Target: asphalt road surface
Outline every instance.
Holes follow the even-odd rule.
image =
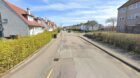
[[[52,45],[47,48],[45,47],[37,57],[24,66],[13,73],[11,73],[7,76],[3,77],[6,78],[140,78],[140,73],[137,72],[131,68],[121,62],[110,56],[101,50],[95,47],[94,46],[78,37],[77,34],[71,33],[62,32],[61,35],[61,37],[56,40]],[[56,58],[55,60],[54,62],[54,58]],[[58,57],[59,59],[59,60],[57,59]]]
[[[58,54],[60,59],[56,64],[53,69],[52,75],[48,77],[51,78],[140,78],[140,73],[137,72],[121,62],[110,56],[101,50],[95,47],[89,43],[76,36],[76,34],[72,33],[63,33],[61,45],[58,51]]]

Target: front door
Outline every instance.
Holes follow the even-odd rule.
[[[2,23],[1,12],[0,14],[0,37],[3,37],[3,28]]]

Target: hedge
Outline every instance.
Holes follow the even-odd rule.
[[[12,40],[6,40],[0,41],[0,73],[4,73],[6,71],[10,69],[19,63],[32,54],[38,49],[42,47],[42,46],[46,44],[52,39],[52,35],[57,33],[56,31],[54,32],[45,32],[41,34],[34,36],[23,37],[18,39]]]
[[[140,53],[140,35],[138,34],[130,34],[124,33],[110,32],[95,32],[92,34],[86,34],[85,36],[89,37],[93,39],[107,43],[108,43],[117,47],[130,51],[137,53]]]

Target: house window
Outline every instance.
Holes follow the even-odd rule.
[[[134,4],[133,5],[133,9],[137,8],[137,3],[136,3]]]
[[[119,20],[121,21],[121,17]]]
[[[129,6],[128,9],[130,10],[134,9],[134,5],[133,4]]]
[[[137,8],[140,8],[140,2],[137,3]]]
[[[128,19],[136,19],[140,17],[140,14],[138,13],[128,16]]]
[[[140,8],[140,2],[137,2],[137,3],[129,5],[128,8],[130,10],[138,8]]]
[[[31,21],[35,20],[34,19],[32,16],[28,16],[28,20]]]
[[[3,19],[3,24],[7,24],[8,23],[8,19]]]
[[[129,17],[128,15],[128,18],[129,20],[134,18],[133,17],[131,14]]]
[[[138,3],[135,3],[135,7],[138,8]]]
[[[122,8],[121,7],[120,12],[126,12],[126,8]]]
[[[120,19],[118,20],[123,21],[124,19],[124,17],[120,17]]]
[[[139,18],[140,16],[140,14],[138,13],[134,15],[135,18]]]
[[[128,15],[128,19],[132,19],[130,20],[135,19],[138,17],[138,14],[134,14],[129,16]]]
[[[138,2],[134,4],[135,6],[135,8],[140,8],[140,2]]]
[[[122,16],[122,21],[124,19]]]

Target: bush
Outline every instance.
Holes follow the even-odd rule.
[[[57,31],[53,32],[45,32],[41,34],[34,36],[23,37],[18,39],[12,40],[8,40],[0,41],[0,73],[2,73],[10,69],[15,66],[15,65],[19,63],[32,54],[38,49],[42,47],[42,46],[46,44],[52,39],[52,35],[57,33]]]
[[[119,47],[126,50],[131,51],[138,53],[140,53],[140,35],[138,34],[129,34],[123,33],[109,32],[95,32],[92,34],[86,34],[86,36],[99,41],[103,41],[103,42],[111,44],[117,47]]]

